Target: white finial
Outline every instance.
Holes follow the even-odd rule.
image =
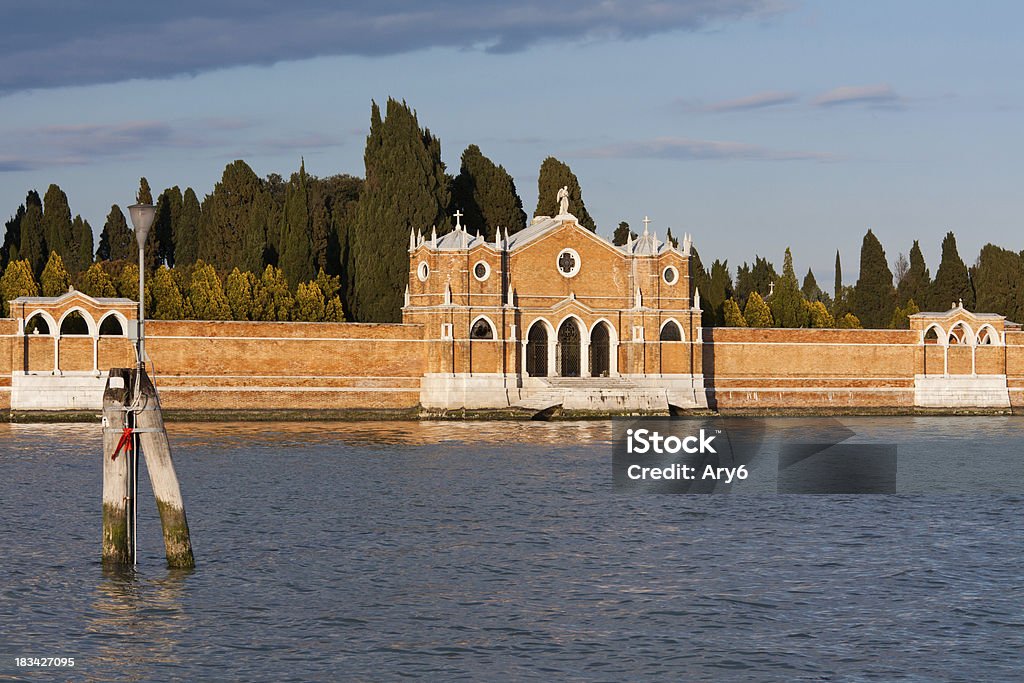
[[[512,287],[508,287],[506,305],[510,307],[514,306],[514,291]]]
[[[476,233],[476,238],[477,240],[481,240],[481,233],[479,229],[478,229]]]
[[[465,215],[459,210],[458,210],[453,214],[456,219],[456,224],[455,229],[457,230],[461,228],[460,218]]]
[[[693,309],[698,310],[700,309],[700,299],[699,288],[695,286],[694,295]]]
[[[648,227],[649,223],[651,222],[648,216],[645,215],[644,220],[643,218],[644,228],[644,236],[647,236],[649,234]]]
[[[627,238],[626,249],[628,253],[631,253],[632,251],[633,242],[632,233],[628,233]]]
[[[411,227],[410,231],[409,246],[409,250],[412,251],[416,248],[416,243],[415,232]]]
[[[962,297],[961,297],[958,302],[958,304],[959,308],[963,308],[963,301]]]
[[[405,288],[404,299],[404,307],[409,307],[410,303],[410,292],[408,283]]]
[[[501,228],[497,228],[496,233],[494,247],[496,251],[501,251]]]
[[[641,289],[637,286],[635,294],[635,308],[639,309],[643,307],[642,294]]]
[[[685,233],[683,241],[683,247],[682,251],[684,256],[690,256],[692,248],[692,237],[689,233]]]
[[[506,227],[504,231],[504,234],[503,249],[507,250],[509,245],[509,235],[507,227]]]
[[[436,250],[437,246],[437,240],[436,225],[432,227],[431,240],[431,248]]]
[[[450,279],[446,283],[446,288],[444,298],[444,305],[452,305],[452,292],[450,284]]]
[[[464,230],[459,230],[460,240],[460,245],[462,249],[466,249],[468,245],[467,243],[468,233]]]

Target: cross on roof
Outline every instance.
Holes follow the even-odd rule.
[[[642,222],[644,223],[644,234],[648,234],[648,226],[651,221],[646,214]]]
[[[460,218],[465,215],[459,210],[458,210],[453,214],[456,219],[456,229],[462,228],[461,227],[461,225]]]

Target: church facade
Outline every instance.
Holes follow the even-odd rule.
[[[683,409],[707,408],[701,368],[700,305],[690,298],[690,237],[685,235],[680,249],[660,240],[645,228],[643,235],[620,248],[581,226],[569,212],[554,217],[538,216],[526,229],[511,235],[503,232],[490,242],[460,225],[442,237],[413,233],[410,237],[410,264],[403,322],[422,326],[429,341],[420,402],[427,409],[525,408],[538,409],[557,404],[567,409],[603,411],[667,410],[670,405]]]

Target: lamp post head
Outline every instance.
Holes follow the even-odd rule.
[[[134,228],[138,245],[141,250],[143,248],[155,218],[156,208],[153,204],[135,204],[128,207],[132,224]]]

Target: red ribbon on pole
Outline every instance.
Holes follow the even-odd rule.
[[[131,427],[125,426],[123,432],[112,456],[112,460],[116,460],[117,457],[120,451],[124,448],[126,455],[129,455],[132,449],[132,435],[133,431]]]

